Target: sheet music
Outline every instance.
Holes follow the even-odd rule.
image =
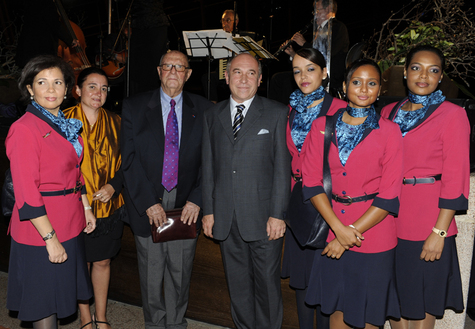
[[[253,56],[257,58],[264,59],[275,59],[275,57],[270,53],[251,38],[252,37],[244,36],[242,37],[233,37],[231,43],[227,41],[223,46],[227,48],[238,54],[245,52],[249,53]]]

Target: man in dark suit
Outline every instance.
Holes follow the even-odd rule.
[[[160,89],[133,96],[125,100],[123,105],[121,139],[122,165],[125,181],[125,200],[129,216],[130,225],[135,235],[145,324],[145,328],[186,328],[185,312],[187,307],[192,266],[197,239],[152,243],[150,225],[154,222],[158,227],[166,221],[165,210],[183,207],[182,221],[190,224],[197,221],[202,204],[201,185],[201,143],[204,110],[212,104],[201,96],[183,92],[183,87],[191,74],[187,57],[182,52],[172,51],[163,56],[158,67],[161,84]]]
[[[203,135],[203,227],[205,235],[219,240],[228,287],[230,292],[232,317],[237,328],[281,328],[283,310],[280,284],[280,264],[285,224],[282,219],[290,193],[290,156],[286,146],[285,135],[288,110],[286,106],[255,95],[262,78],[261,68],[257,60],[249,54],[244,53],[233,58],[227,68],[226,77],[231,93],[230,99],[219,103],[205,112]]]

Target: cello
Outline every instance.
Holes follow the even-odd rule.
[[[78,40],[79,42],[77,46],[70,49],[64,42],[60,40],[58,50],[58,56],[63,58],[67,62],[70,64],[74,71],[76,79],[81,71],[86,68],[91,67],[91,65],[87,57],[85,52],[86,44],[84,35],[82,31],[78,25],[73,22],[69,20],[65,10],[60,0],[54,0],[60,14],[61,18],[73,40]],[[74,97],[77,98],[77,95],[73,92]]]

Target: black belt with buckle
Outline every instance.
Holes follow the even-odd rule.
[[[361,196],[359,197],[341,196],[333,194],[332,195],[332,199],[339,203],[346,204],[344,205],[349,205],[353,203],[366,201],[369,200],[373,199],[380,193],[373,193],[373,194]]]
[[[63,195],[64,196],[73,193],[75,194],[82,189],[82,184],[79,180],[74,188],[66,189],[55,191],[40,191],[40,194],[43,196],[59,196]]]
[[[426,184],[432,184],[436,182],[434,181],[440,181],[441,179],[441,174],[438,174],[438,175],[422,178],[416,178],[415,176],[412,178],[403,178],[403,185],[407,185]]]
[[[302,176],[298,176],[297,174],[292,173],[292,178],[293,178],[295,182],[299,182],[302,181]]]

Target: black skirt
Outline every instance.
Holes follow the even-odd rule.
[[[420,256],[424,241],[411,241],[398,239],[398,244],[396,248],[396,267],[397,287],[401,305],[401,314],[404,318],[411,319],[421,319],[425,318],[425,313],[431,314],[439,318],[443,317],[445,309],[450,308],[457,312],[463,312],[463,300],[461,279],[455,240],[455,236],[445,238],[444,248],[440,259],[433,262],[420,260]]]
[[[290,277],[289,284],[291,288],[298,289],[306,289],[308,285],[314,257],[317,249],[303,247],[299,245],[292,232],[291,229],[287,228],[285,236],[285,243],[283,256],[281,277],[284,278]],[[319,249],[318,252],[320,252],[324,249]]]
[[[110,216],[106,218],[98,218],[96,230],[90,234],[84,234],[85,238],[86,256],[87,262],[95,262],[107,259],[110,259],[117,255],[121,247],[121,240],[124,226],[123,221],[125,215],[126,217],[125,206],[123,206],[118,209]]]
[[[396,289],[395,271],[394,267],[395,261],[395,248],[381,253],[362,253],[350,251],[346,251],[339,260],[333,259],[316,252],[306,298],[306,302],[311,305],[321,305],[321,313],[331,314],[337,311],[343,312],[345,322],[353,327],[364,328],[366,323],[378,326],[383,326],[388,317],[395,318],[400,318],[399,304]]]
[[[36,321],[54,314],[59,318],[65,318],[75,313],[77,309],[77,300],[89,300],[92,296],[92,288],[85,257],[84,240],[82,232],[79,236],[62,243],[69,258],[64,263],[54,264],[49,261],[48,254],[45,246],[33,246],[21,244],[11,240],[11,245],[8,280],[7,309],[18,312],[18,318],[23,321]]]

